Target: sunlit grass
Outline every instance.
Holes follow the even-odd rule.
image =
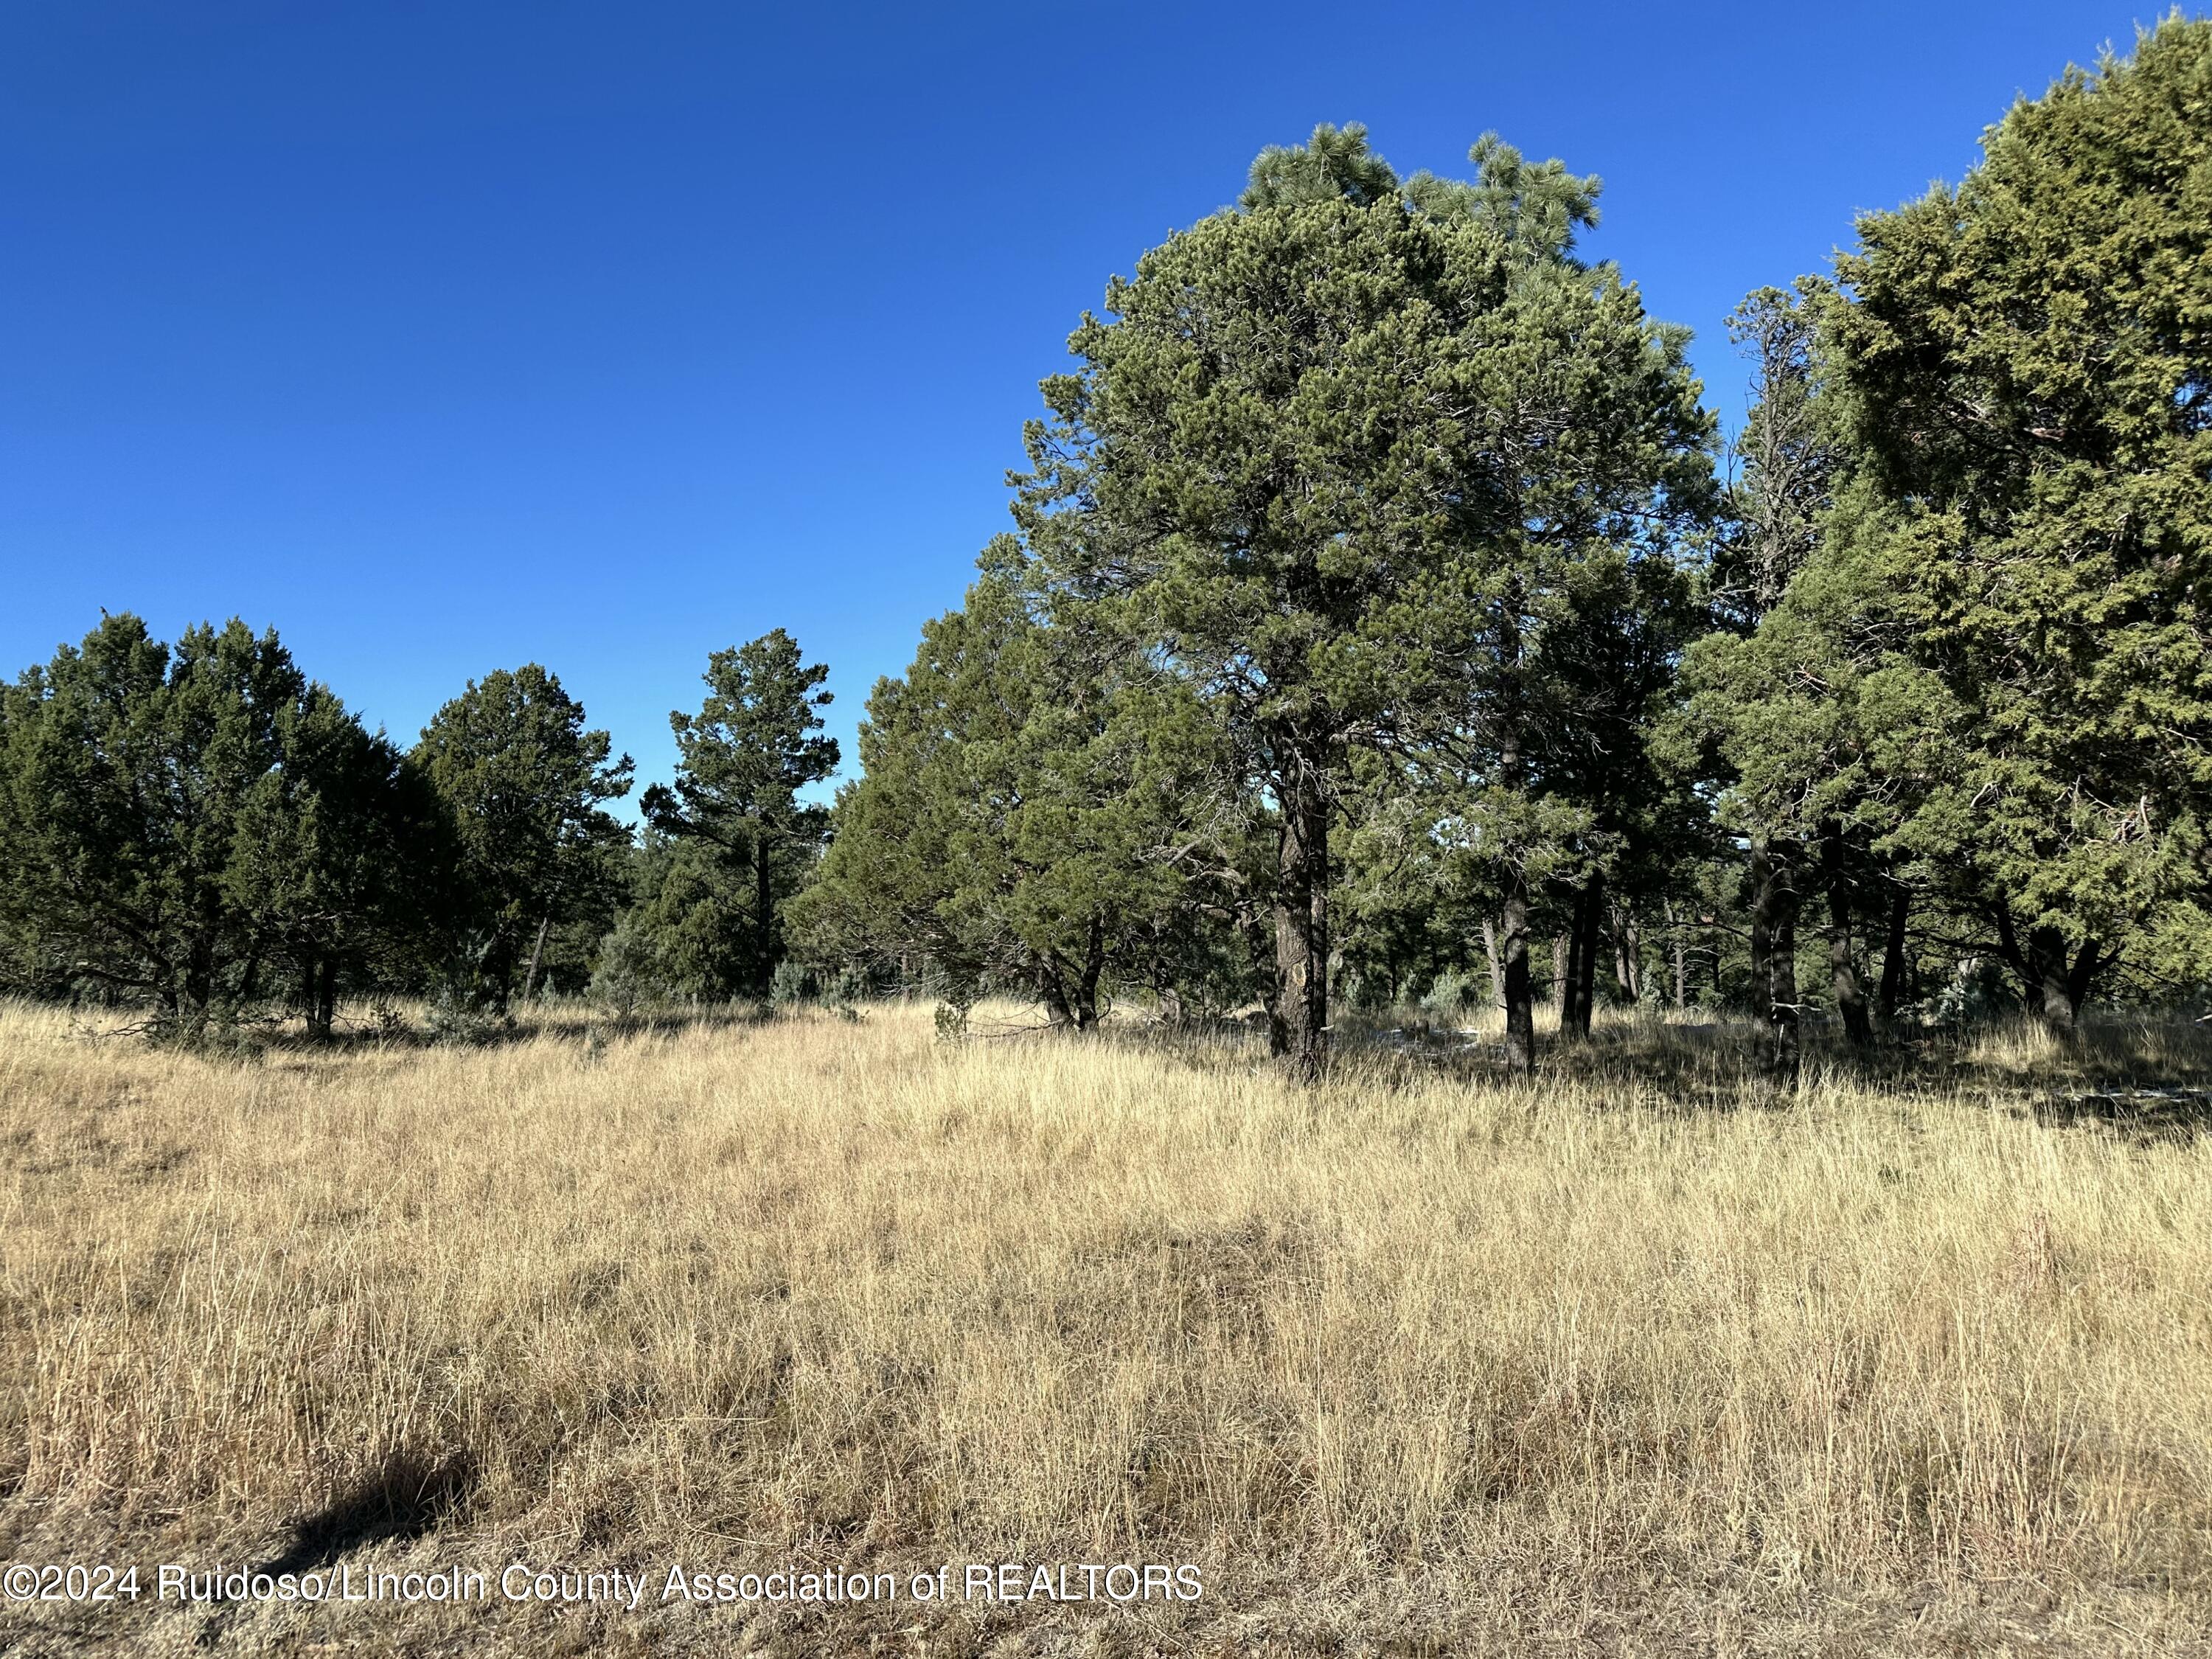
[[[2204,1143],[2045,1127],[1972,1081],[1904,1093],[1817,1060],[1799,1085],[1690,1109],[1632,1081],[1634,1047],[1680,1041],[1656,1025],[1604,1032],[1611,1060],[1515,1088],[1395,1054],[1349,1059],[1318,1092],[1286,1087],[1242,1034],[1194,1042],[1004,1037],[943,1046],[921,1006],[614,1032],[564,1016],[503,1047],[276,1048],[252,1065],[82,1041],[60,1016],[16,1008],[0,1024],[0,1511],[17,1535],[100,1540],[259,1540],[393,1467],[449,1472],[438,1535],[623,1560],[711,1549],[858,1561],[1168,1559],[1206,1563],[1218,1609],[1248,1611],[1298,1586],[1335,1604],[1397,1576],[1690,1584],[1730,1574],[1787,1595],[2030,1581],[2057,1597],[2145,1596],[2186,1622],[2212,1606],[2212,1154]],[[1978,1060],[2027,1067],[2051,1059],[2011,1036]]]

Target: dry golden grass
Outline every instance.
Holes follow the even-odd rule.
[[[2212,1142],[2041,1126],[2006,1087],[2062,1061],[2020,1040],[1973,1054],[1941,1090],[1863,1084],[1817,1067],[1781,1095],[1734,1078],[1725,1042],[1627,1029],[1576,1068],[1518,1089],[1392,1057],[1351,1060],[1319,1091],[1286,1088],[1238,1037],[933,1043],[927,1007],[604,1034],[559,1015],[513,1044],[475,1050],[358,1044],[229,1064],[76,1037],[58,1014],[0,1009],[0,1558],[207,1563],[618,1564],[654,1573],[645,1609],[0,1607],[0,1648],[346,1650],[1052,1651],[2185,1652],[2212,1626]],[[655,1610],[668,1562],[708,1569],[1125,1560],[1197,1564],[1206,1589],[1197,1603]]]

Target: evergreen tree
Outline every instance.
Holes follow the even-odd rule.
[[[1723,532],[1716,545],[1710,599],[1719,629],[1692,647],[1686,661],[1687,714],[1717,762],[1723,823],[1747,849],[1749,974],[1752,1013],[1766,1026],[1771,1060],[1786,1071],[1796,1065],[1802,1001],[1797,976],[1797,923],[1805,898],[1825,884],[1829,897],[1832,987],[1850,1036],[1862,1043],[1871,1035],[1854,943],[1854,902],[1875,865],[1868,846],[1889,825],[1870,779],[1856,703],[1861,677],[1880,661],[1869,650],[1880,608],[1863,561],[1837,554],[1824,539],[1851,453],[1820,350],[1821,316],[1833,309],[1833,290],[1808,278],[1791,291],[1764,288],[1749,295],[1729,318],[1730,335],[1753,362],[1752,404],[1734,450]]]
[[[1633,292],[1608,267],[1585,270],[1568,252],[1573,228],[1591,220],[1595,185],[1485,141],[1473,184],[1384,189],[1389,172],[1356,129],[1320,131],[1305,151],[1263,154],[1242,209],[1211,217],[1146,254],[1069,342],[1082,368],[1045,383],[1049,419],[1033,424],[1018,517],[1061,601],[1098,607],[1221,708],[1253,793],[1273,815],[1274,969],[1267,999],[1273,1048],[1310,1076],[1327,1053],[1329,838],[1352,752],[1450,742],[1463,773],[1480,775],[1492,858],[1514,871],[1506,945],[1516,1064],[1529,1063],[1525,831],[1542,699],[1534,680],[1540,636],[1587,592],[1641,583],[1703,495],[1706,426],[1674,334],[1649,324]]]
[[[526,999],[535,992],[555,927],[580,923],[594,939],[603,929],[621,873],[614,855],[629,845],[629,832],[599,805],[628,793],[634,768],[627,754],[611,761],[609,733],[586,729],[585,710],[543,666],[530,663],[515,671],[496,670],[439,708],[412,756],[452,818],[465,902],[452,919],[460,931],[456,963],[467,994],[504,1009],[520,974]]]
[[[779,629],[740,647],[713,653],[705,678],[709,693],[696,716],[672,712],[670,720],[680,755],[675,784],[648,787],[642,802],[647,820],[663,834],[704,852],[669,866],[682,875],[691,902],[708,908],[692,918],[684,893],[656,893],[652,905],[660,925],[688,931],[694,950],[708,933],[726,935],[728,875],[744,871],[750,894],[750,960],[696,963],[696,976],[764,994],[784,951],[776,906],[802,884],[827,834],[828,808],[799,799],[801,791],[834,774],[840,758],[836,740],[818,735],[823,723],[817,711],[830,703],[826,666],[804,665],[799,647]]]
[[[290,978],[310,1025],[328,1031],[344,975],[358,984],[392,971],[421,934],[422,897],[438,888],[436,816],[388,741],[364,732],[327,688],[307,681],[272,631],[257,637],[240,623],[187,629],[173,650],[153,639],[139,618],[123,614],[0,692],[0,937],[9,942],[12,978],[25,989],[152,1004],[164,1027],[193,1034],[222,1006],[249,1006]]]
[[[1223,858],[1225,809],[1209,788],[1218,770],[1215,734],[1183,687],[1161,683],[1137,659],[1100,660],[1098,642],[1044,623],[1033,610],[1018,548],[1002,538],[961,609],[927,624],[916,660],[905,676],[878,684],[860,738],[864,775],[840,795],[821,878],[796,907],[817,953],[894,968],[910,979],[926,964],[957,1000],[996,988],[1034,995],[1059,1023],[1080,1030],[1096,1024],[1115,983],[1141,985],[1174,1000],[1198,991],[1218,963],[1220,939],[1206,939],[1206,875]],[[1213,902],[1212,922],[1224,921],[1234,896]]]
[[[2173,17],[2142,38],[2135,58],[2069,72],[2039,100],[2021,100],[1984,138],[1983,159],[1960,185],[1860,222],[1858,247],[1838,262],[1853,303],[1837,316],[1837,366],[1873,476],[1897,515],[1874,580],[1911,633],[1915,756],[1896,750],[1930,782],[1896,832],[1898,845],[1948,873],[1957,902],[1979,912],[2033,1006],[2061,1029],[2132,939],[2205,887],[2207,811],[2212,808],[2212,663],[2204,612],[2212,577],[2212,22]]]

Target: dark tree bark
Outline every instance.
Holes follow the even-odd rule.
[[[1904,999],[1907,960],[1906,951],[1909,893],[1901,884],[1893,885],[1887,914],[1883,963],[1878,993],[1878,1010],[1885,1024],[1893,1019]]]
[[[1674,901],[1670,898],[1666,901],[1665,913],[1670,938],[1674,1006],[1678,1012],[1686,1010],[1687,1003],[1687,948]]]
[[[1588,1031],[1587,1016],[1577,1020],[1584,952],[1583,921],[1585,902],[1585,889],[1577,888],[1571,905],[1567,932],[1565,937],[1565,969],[1559,982],[1559,1038],[1564,1042]]]
[[[334,1030],[337,992],[338,963],[334,957],[325,957],[320,961],[315,1006],[315,1025],[319,1035],[327,1038]]]
[[[1077,1025],[1077,1016],[1071,1000],[1068,983],[1056,958],[1047,957],[1040,962],[1037,968],[1037,987],[1040,998],[1046,1009],[1049,1023],[1055,1027],[1069,1028]]]
[[[317,1039],[327,1038],[331,1034],[329,1026],[323,1017],[323,1006],[317,972],[317,962],[312,955],[304,955],[301,960],[298,996],[308,1036]]]
[[[539,973],[544,950],[550,929],[550,916],[542,919],[537,932],[528,962],[522,999],[526,1005],[532,998]]]
[[[755,851],[757,950],[764,990],[772,981],[775,965],[774,945],[774,907],[769,838],[764,825],[759,827],[753,840]]]
[[[1533,1073],[1535,1054],[1533,1015],[1533,992],[1528,957],[1530,906],[1526,871],[1517,860],[1510,860],[1505,872],[1506,884],[1502,917],[1502,963],[1493,952],[1494,970],[1498,974],[1499,1000],[1504,1012],[1506,1065],[1510,1073],[1525,1077]],[[1509,732],[1503,746],[1501,776],[1507,788],[1518,790],[1523,781],[1517,735]]]
[[[1275,1052],[1293,1076],[1306,1081],[1316,1080],[1325,1067],[1328,1052],[1328,806],[1317,778],[1303,769],[1289,782],[1282,799],[1275,915],[1276,968],[1279,1009],[1270,1022]]]
[[[1763,836],[1753,836],[1749,843],[1751,896],[1749,937],[1749,1000],[1753,1018],[1763,1025],[1767,1022],[1772,952],[1774,865],[1769,844]]]
[[[2053,1032],[2070,1037],[2076,1027],[2079,1013],[2099,974],[2108,963],[2094,939],[2085,939],[2077,949],[2070,948],[2065,935],[2054,927],[2032,927],[2023,947],[2013,923],[2008,907],[2000,904],[1996,910],[2001,948],[2021,983],[2024,1001]]]
[[[1103,918],[1093,917],[1090,928],[1085,958],[1071,998],[1076,1030],[1082,1032],[1094,1030],[1099,1022],[1099,990],[1105,958],[1105,930]]]
[[[1597,962],[1605,924],[1607,884],[1603,873],[1594,872],[1587,881],[1580,919],[1579,970],[1572,992],[1577,1011],[1577,1036],[1586,1040],[1590,1034],[1594,1016]]]
[[[1586,1040],[1590,1033],[1595,998],[1595,972],[1605,916],[1605,880],[1601,872],[1592,872],[1577,891],[1573,908],[1569,945],[1566,994],[1560,1033],[1564,1038]]]
[[[1822,853],[1830,916],[1829,939],[1832,994],[1849,1041],[1861,1048],[1872,1042],[1871,1020],[1855,963],[1850,911],[1851,890],[1839,836],[1830,834],[1823,838]]]
[[[1632,1006],[1641,1002],[1643,984],[1640,932],[1632,914],[1620,907],[1612,907],[1607,913],[1613,942],[1613,967],[1617,988],[1623,998]]]
[[[1769,1060],[1778,1070],[1794,1075],[1800,1058],[1800,1017],[1796,973],[1796,924],[1800,898],[1791,873],[1762,837],[1752,843],[1753,895],[1752,924],[1754,998],[1759,1018],[1765,1031]]]
[[[1533,1073],[1535,1053],[1533,1019],[1533,994],[1528,952],[1529,904],[1526,878],[1516,864],[1509,869],[1502,928],[1502,1000],[1505,1018],[1505,1057],[1509,1071],[1524,1077]]]

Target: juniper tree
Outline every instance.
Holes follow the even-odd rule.
[[[2040,100],[2020,101],[1984,137],[1983,158],[1960,185],[1860,221],[1858,244],[1838,265],[1853,302],[1837,317],[1837,365],[1873,475],[1898,521],[1882,549],[1875,582],[1912,633],[1917,727],[1905,728],[1931,786],[1898,829],[1898,845],[1948,872],[1956,900],[1979,913],[2033,1007],[2062,1029],[2137,932],[2206,886],[2206,817],[2212,806],[2212,22],[2174,15],[2140,39],[2135,57],[2067,72]]]
[[[467,906],[455,919],[469,924],[460,964],[471,993],[503,1008],[520,973],[525,998],[535,991],[548,938],[555,926],[608,909],[617,871],[610,855],[629,846],[629,831],[600,805],[628,793],[634,768],[629,755],[612,759],[609,733],[586,728],[584,709],[543,666],[529,663],[519,669],[495,671],[438,709],[412,755],[452,817]]]
[[[173,648],[154,640],[138,617],[118,615],[0,692],[0,935],[12,948],[13,977],[27,989],[152,1004],[167,1027],[192,1032],[222,1004],[248,1006],[292,983],[311,1025],[329,1029],[343,972],[360,976],[406,956],[422,921],[422,901],[441,890],[439,844],[430,805],[388,741],[364,731],[329,689],[307,680],[272,631],[256,636],[240,622],[187,629]]]
[[[994,988],[1033,994],[1056,1023],[1083,1030],[1097,1023],[1113,983],[1141,985],[1174,1000],[1206,975],[1225,913],[1205,891],[1222,854],[1224,805],[1212,793],[1217,736],[1185,691],[1079,629],[1046,627],[1012,538],[991,549],[963,608],[930,623],[907,674],[878,683],[860,732],[861,777],[841,793],[820,877],[793,912],[820,955],[932,970],[957,999]]]

